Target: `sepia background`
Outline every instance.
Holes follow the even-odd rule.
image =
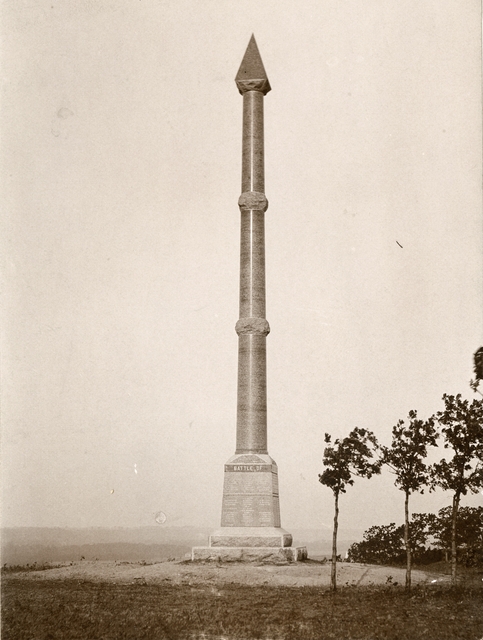
[[[441,408],[443,392],[471,397],[472,353],[482,344],[481,33],[480,3],[476,0],[308,0],[296,3],[208,0],[4,0],[2,7],[2,92],[3,307],[5,331],[2,340],[2,526],[7,527],[134,527],[155,525],[155,513],[165,512],[168,526],[219,527],[224,463],[235,449],[239,239],[242,101],[233,80],[253,31],[272,87],[265,100],[266,192],[270,204],[266,217],[267,315],[272,330],[268,340],[268,450],[279,466],[282,527],[330,529],[333,495],[319,483],[325,431],[342,438],[355,426],[372,429],[382,443],[389,444],[392,426],[414,408],[423,419]],[[340,529],[356,529],[403,520],[403,498],[388,475],[355,484],[341,500]],[[436,510],[451,503],[449,493],[413,498],[412,510]],[[482,495],[467,497],[465,504],[482,504]]]

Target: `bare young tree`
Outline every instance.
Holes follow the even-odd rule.
[[[438,486],[445,490],[453,492],[452,509],[451,544],[451,574],[452,584],[456,584],[457,560],[457,542],[456,538],[458,511],[461,497],[469,492],[476,493],[483,488],[483,400],[474,400],[470,402],[461,398],[461,393],[455,396],[444,394],[443,399],[445,406],[444,411],[437,412],[433,418],[440,424],[444,442],[444,448],[452,451],[452,455],[449,461],[445,458],[433,465],[432,476],[434,486]]]
[[[380,473],[381,465],[379,460],[371,462],[377,449],[377,441],[375,436],[372,432],[362,428],[355,427],[345,439],[336,439],[332,446],[330,434],[325,433],[325,442],[328,446],[324,449],[323,464],[325,468],[323,473],[319,475],[319,481],[333,491],[335,507],[332,550],[331,583],[332,590],[336,590],[337,538],[339,507],[339,495],[346,492],[346,487],[354,485],[354,477],[370,478],[374,474]]]
[[[406,552],[406,576],[405,583],[406,589],[410,589],[411,585],[412,546],[410,530],[409,501],[410,494],[416,492],[423,493],[426,485],[430,484],[430,473],[425,461],[428,446],[436,446],[437,433],[433,419],[426,421],[418,419],[416,411],[410,411],[408,425],[402,419],[392,428],[392,442],[390,447],[382,446],[382,461],[395,476],[395,484],[405,495],[405,504],[404,541]]]

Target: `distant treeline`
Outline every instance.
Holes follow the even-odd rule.
[[[430,513],[416,513],[412,515],[409,541],[414,562],[421,565],[447,560],[451,553],[452,523],[452,507],[445,507],[436,514]],[[391,564],[402,565],[406,563],[406,550],[404,538],[404,526],[391,523],[387,525],[373,526],[364,532],[362,541],[352,544],[348,551],[347,557],[348,561],[385,565]],[[458,562],[468,567],[475,566],[483,566],[483,507],[461,507],[456,525],[456,541]]]

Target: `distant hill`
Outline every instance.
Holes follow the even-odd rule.
[[[2,537],[2,546],[6,544],[25,545],[35,544],[56,546],[61,545],[106,544],[116,543],[149,544],[167,544],[180,541],[190,544],[203,544],[207,539],[211,529],[196,528],[189,526],[174,527],[152,526],[148,527],[126,528],[45,528],[35,527],[5,528],[1,529]]]
[[[154,545],[119,543],[111,543],[109,544],[70,545],[53,546],[39,545],[25,545],[21,546],[7,545],[2,554],[2,564],[13,565],[40,564],[47,563],[70,562],[82,560],[110,560],[128,562],[156,562],[170,559],[181,558],[192,549],[186,545]]]
[[[82,558],[89,560],[110,560],[130,562],[153,562],[165,560],[169,558],[181,558],[191,551],[191,547],[206,545],[212,528],[155,526],[134,528],[6,528],[1,530],[1,564],[19,565],[48,562],[61,562],[78,561]],[[307,546],[309,556],[322,556],[331,554],[331,531],[308,530],[293,530],[294,542],[297,546]],[[342,531],[338,545],[338,552],[343,556],[352,542],[362,536],[347,537],[347,532]]]
[[[144,527],[140,528],[89,528],[81,529],[59,528],[6,528],[2,530],[1,543],[1,563],[10,565],[17,564],[72,561],[84,558],[88,560],[113,560],[137,562],[142,561],[150,562],[182,557],[191,550],[191,546],[200,546],[207,543],[209,531],[191,527]]]

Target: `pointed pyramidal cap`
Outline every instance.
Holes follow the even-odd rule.
[[[240,94],[250,91],[257,91],[262,92],[265,96],[271,89],[270,85],[253,33],[243,59],[235,79]]]

